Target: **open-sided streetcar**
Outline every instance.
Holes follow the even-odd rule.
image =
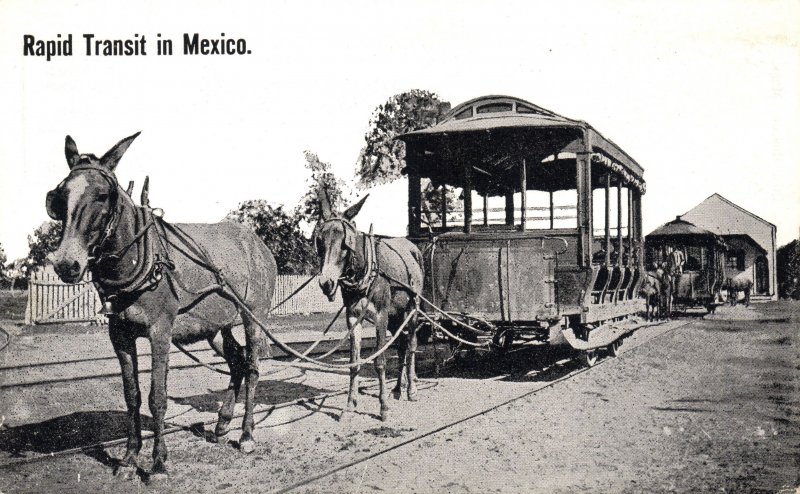
[[[672,299],[673,307],[680,306],[684,309],[696,307],[705,307],[710,313],[723,302],[721,292],[724,280],[724,268],[726,245],[723,239],[717,235],[682,219],[679,217],[663,225],[646,236],[645,262],[648,267],[668,262],[676,257],[683,260],[681,266],[675,266],[673,295]],[[674,256],[677,251],[680,256]]]
[[[600,347],[615,354],[621,338],[633,329],[619,321],[644,309],[644,301],[637,296],[644,270],[642,256],[641,203],[645,188],[642,167],[622,149],[585,122],[570,119],[518,98],[503,96],[483,96],[453,108],[440,124],[400,136],[406,144],[406,169],[409,180],[409,238],[423,249],[426,265],[425,297],[454,317],[468,322],[473,331],[444,317],[439,322],[469,341],[490,341],[501,350],[519,340],[554,343],[565,340],[576,349],[583,350],[587,363],[592,364]]]

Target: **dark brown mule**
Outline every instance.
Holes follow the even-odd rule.
[[[377,343],[375,348],[382,348],[386,340],[387,329],[394,335],[407,317],[411,319],[396,344],[401,369],[393,394],[400,399],[403,376],[407,377],[407,395],[410,402],[417,399],[415,356],[417,345],[416,326],[416,314],[411,315],[418,303],[416,292],[422,288],[423,280],[422,255],[416,246],[404,238],[374,238],[358,231],[352,221],[363,205],[366,197],[340,215],[333,212],[324,189],[321,199],[321,220],[317,228],[315,243],[322,266],[319,281],[322,291],[333,301],[338,285],[342,288],[343,303],[346,308],[348,326],[351,332],[351,363],[360,360],[362,321],[366,319],[375,322]],[[386,357],[384,352],[374,362],[379,381],[380,416],[383,421],[389,418],[385,378]],[[355,409],[357,401],[359,366],[350,369],[350,384],[347,403],[342,416]]]
[[[661,318],[669,320],[672,316],[673,304],[673,296],[675,291],[675,287],[678,274],[675,266],[669,261],[662,263],[661,267],[656,270],[656,274],[659,278],[661,283],[661,292],[660,296],[661,312]]]
[[[273,256],[260,239],[242,226],[232,223],[171,225],[159,219],[149,207],[137,206],[119,185],[113,172],[123,154],[138,134],[121,141],[99,159],[91,154],[80,154],[73,140],[67,135],[65,153],[71,173],[46,197],[49,216],[64,222],[63,234],[58,249],[49,257],[60,278],[67,283],[78,282],[88,268],[106,307],[113,312],[109,319],[109,334],[121,366],[128,417],[127,449],[119,465],[129,477],[136,472],[137,459],[142,443],[136,338],[149,338],[152,348],[152,367],[149,406],[155,423],[152,474],[166,474],[167,447],[162,437],[167,401],[167,378],[170,343],[190,343],[206,339],[224,357],[230,368],[231,378],[225,400],[219,412],[216,434],[220,439],[228,432],[242,378],[246,380],[246,409],[240,447],[245,453],[253,450],[253,405],[258,376],[259,349],[263,342],[258,326],[233,303],[229,290],[236,290],[259,318],[267,318],[276,279],[276,266]],[[240,321],[245,323],[246,345],[243,349],[232,336],[231,328]],[[213,340],[220,332],[222,343]],[[224,272],[225,286],[220,271]]]

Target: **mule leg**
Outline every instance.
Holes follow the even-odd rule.
[[[408,380],[407,395],[409,401],[418,401],[417,379],[415,363],[416,365],[416,356],[418,340],[417,339],[417,333],[416,314],[409,323],[409,339],[407,376]]]
[[[382,421],[386,421],[388,417],[389,408],[388,404],[386,386],[386,351],[374,359],[374,366],[378,377],[379,385],[380,416]],[[386,336],[389,320],[387,310],[379,310],[376,315],[375,325],[376,329],[376,349],[382,348],[386,342]]]
[[[168,325],[158,329],[152,329],[151,336],[152,368],[151,375],[151,388],[149,398],[149,406],[154,422],[154,431],[153,463],[150,476],[167,476],[166,462],[168,455],[167,447],[163,437],[164,423],[164,418],[167,408],[167,379],[169,363],[169,354],[171,336]]]
[[[401,398],[403,385],[407,372],[407,357],[408,339],[406,334],[402,334],[397,338],[395,347],[397,351],[399,371],[396,383],[392,391],[394,398],[399,400]],[[396,316],[395,317],[390,318],[390,327],[397,329],[402,322],[402,320],[398,320]]]
[[[245,324],[246,344],[245,403],[245,414],[243,422],[243,428],[240,440],[240,450],[246,453],[251,453],[255,448],[255,442],[253,437],[254,421],[254,411],[255,395],[259,379],[259,340],[258,336],[259,326],[248,318],[243,316]]]
[[[350,329],[350,362],[353,363],[360,360],[360,355],[362,332],[362,325],[354,314],[348,314],[348,326]],[[357,407],[358,379],[358,375],[360,370],[360,366],[350,367],[350,380],[347,403],[341,414],[340,419],[344,418],[347,413],[353,411]]]
[[[233,417],[235,405],[239,395],[242,381],[244,377],[244,373],[246,358],[244,349],[234,338],[230,328],[227,328],[222,331],[222,347],[221,352],[216,347],[214,343],[211,343],[220,354],[224,357],[228,364],[230,370],[231,376],[224,401],[219,411],[215,432],[216,437],[218,442],[224,442],[226,436],[230,429],[230,424]]]
[[[118,474],[122,473],[126,478],[133,479],[136,473],[138,455],[142,447],[140,410],[141,404],[141,396],[138,378],[138,366],[136,340],[116,317],[111,317],[109,323],[109,330],[110,338],[121,367],[124,393],[127,410],[127,444],[125,453],[114,473]]]

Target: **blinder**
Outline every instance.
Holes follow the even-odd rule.
[[[351,251],[355,251],[356,245],[356,232],[355,228],[348,228],[347,225],[343,225],[344,235],[344,245],[347,249]]]
[[[63,198],[56,188],[48,192],[46,198],[46,209],[48,216],[55,220],[63,220],[66,214],[66,205]]]

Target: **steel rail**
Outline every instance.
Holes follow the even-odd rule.
[[[541,387],[531,390],[457,420],[449,422],[433,430],[420,434],[396,444],[347,463],[273,491],[277,493],[286,493],[351,467],[365,462],[410,444],[414,443],[445,430],[491,412],[509,404],[537,393],[583,373],[597,368],[605,363],[618,360],[621,356],[616,359],[603,359],[593,366],[579,369],[568,374]],[[90,451],[125,444],[128,438],[120,438],[49,453],[38,456],[0,464],[0,471],[20,465],[36,463]],[[254,415],[266,414],[267,417],[275,410],[295,405],[325,400],[332,397],[344,395],[348,392],[347,387],[339,390],[310,397],[297,399],[272,405],[267,409],[254,412]],[[690,320],[654,336],[627,350],[623,355],[630,353],[654,340],[662,337],[690,324],[696,321]],[[185,432],[193,433],[195,427],[180,425],[172,425],[163,431],[162,436]],[[153,439],[153,433],[149,431],[142,431],[143,440]],[[217,418],[202,422],[203,426],[215,425]],[[233,418],[242,418],[244,413],[236,414]],[[666,324],[666,321],[649,327]],[[232,430],[239,430],[235,426]],[[376,383],[369,385],[374,387]]]
[[[97,374],[65,378],[41,379],[43,380],[12,383],[0,383],[0,390],[4,390],[60,383],[65,383],[108,378],[121,376],[121,371]],[[226,363],[223,359],[202,364],[170,365],[169,370],[179,370],[190,369],[212,365],[221,365]],[[116,356],[93,359],[79,360],[60,362],[48,362],[41,365],[43,367],[49,367],[60,363],[69,364],[106,360],[117,360]],[[289,365],[290,363],[281,360],[291,358],[290,354],[268,357],[262,357],[259,361],[274,361],[273,363],[279,365]],[[14,368],[5,368],[0,371],[37,368],[40,366],[36,364],[28,364]],[[370,336],[362,338],[362,342],[367,343],[364,348],[370,348],[372,342],[377,338]],[[305,346],[312,343],[312,341],[289,342],[290,345]],[[342,345],[340,340],[328,339],[323,342],[338,343],[335,347]],[[147,374],[152,370],[148,368],[139,370],[139,374]],[[328,357],[332,352],[326,351],[320,358]],[[214,352],[210,349],[203,349],[202,352]],[[181,354],[178,350],[169,353]],[[9,379],[4,375],[4,382]]]
[[[430,431],[422,433],[393,445],[344,464],[273,491],[276,494],[284,494],[337,473],[413,443],[417,442],[443,431],[494,411],[498,409],[552,387],[560,383],[597,368],[601,365],[618,359],[618,357],[614,359],[607,358],[590,367],[583,367],[533,390],[529,390],[521,394],[459,419],[447,423]],[[660,338],[694,322],[690,320],[665,331],[643,342],[627,351],[629,353],[654,340]]]

